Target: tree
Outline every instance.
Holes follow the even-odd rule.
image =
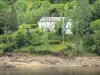
[[[14,5],[12,5],[11,8],[10,19],[11,23],[10,28],[13,32],[14,31],[17,29],[18,29],[17,19],[17,15],[16,11],[14,7]]]
[[[87,29],[89,26],[90,19],[91,15],[91,12],[89,6],[89,1],[87,0],[77,0],[76,4],[73,9],[73,15],[74,13],[73,17],[74,16],[72,20],[74,22],[75,34],[79,36],[81,36],[87,33]]]
[[[60,26],[62,26],[60,21],[55,21],[55,31],[57,35],[61,35],[61,33],[62,27]]]
[[[100,19],[98,19],[96,20],[91,22],[90,24],[90,28],[94,31],[95,31],[99,30],[100,32]]]
[[[100,33],[99,35],[100,31],[100,19],[98,19],[96,20],[91,22],[90,25],[90,29],[92,29],[93,33],[91,34],[92,40],[90,37],[87,42],[88,43],[87,46],[89,45],[89,47],[88,51],[94,53],[99,54],[100,56]],[[89,40],[90,40],[90,41],[89,42]]]
[[[1,22],[0,20],[0,26],[7,38],[6,37],[8,45],[10,42],[8,38],[8,36],[11,32],[12,33],[13,30],[14,32],[17,27],[17,18],[16,20],[17,16],[16,18],[16,12],[13,7],[13,5],[11,11],[7,11],[2,13],[0,13],[0,18]]]
[[[94,0],[89,0],[89,3],[92,4],[96,1]]]
[[[27,7],[27,3],[26,0],[19,0],[14,3],[14,4],[17,11],[17,13],[21,13],[26,11]]]
[[[7,3],[3,1],[0,1],[0,12],[5,12],[8,7]]]
[[[100,0],[96,0],[93,4],[92,6],[94,7],[94,12],[92,12],[93,16],[94,19],[92,20],[100,19]]]
[[[64,4],[53,4],[48,8],[49,14],[50,16],[61,16],[61,14],[64,14]],[[63,15],[62,15],[63,16]]]

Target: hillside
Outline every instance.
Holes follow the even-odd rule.
[[[26,54],[31,55],[37,55],[56,54],[60,55],[59,54],[66,56],[74,57],[75,56],[95,56],[100,55],[100,11],[100,0],[56,0],[8,0],[0,0],[0,54],[4,54],[7,52],[13,52]],[[37,23],[42,17],[65,17],[65,20],[63,21],[54,21],[53,24],[55,26],[51,26],[47,29],[44,25],[40,25],[42,26],[40,29]],[[67,24],[70,19],[72,26],[71,24],[70,30],[74,34],[66,34],[66,30],[68,30],[67,25]],[[54,32],[50,31],[50,28],[51,27],[52,31],[54,28]],[[46,31],[46,32],[43,31],[47,30]]]

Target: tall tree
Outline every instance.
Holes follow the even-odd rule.
[[[94,20],[99,19],[100,19],[100,0],[96,0],[93,4],[92,7],[93,5],[94,10],[92,11],[95,11],[91,13],[93,13],[93,16]]]
[[[74,25],[75,32],[74,30],[75,34],[76,34],[80,36],[81,36],[87,33],[87,28],[89,27],[89,23],[91,15],[91,11],[89,7],[89,0],[75,0],[77,1],[76,4],[73,9],[73,20],[72,18]]]
[[[17,29],[18,29],[17,20],[17,16],[16,11],[14,7],[14,5],[12,5],[11,8],[10,19],[11,23],[10,28],[13,32],[14,31]]]
[[[0,1],[0,13],[3,12],[5,12],[8,6],[6,2],[2,1]]]

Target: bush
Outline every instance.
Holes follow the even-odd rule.
[[[23,24],[19,26],[19,29],[29,29],[36,28],[38,26],[35,24]]]
[[[29,29],[33,27],[29,24],[23,24],[19,26],[19,29]]]
[[[38,46],[43,44],[43,42],[38,42],[31,44],[34,46]]]
[[[100,55],[100,42],[97,42],[96,44],[89,47],[88,51],[92,53],[96,53],[96,54]]]
[[[60,40],[61,38],[61,37],[56,35],[55,33],[49,32],[48,35],[48,39],[51,40]]]
[[[73,41],[77,38],[75,36],[71,34],[70,36],[69,34],[67,35],[66,33],[65,38],[64,40],[67,41]]]
[[[56,44],[60,44],[60,40],[52,40],[48,42],[50,43],[48,44],[52,45]]]
[[[30,53],[36,53],[36,52],[33,46],[31,46],[29,47]]]
[[[4,49],[6,45],[7,44],[2,43],[0,45],[0,50],[4,50]]]
[[[26,53],[30,53],[29,50],[30,49],[22,49],[19,51],[17,52]]]
[[[0,43],[5,43],[6,41],[6,35],[1,35],[0,38]]]
[[[75,50],[71,45],[69,45],[61,51],[63,55],[68,56],[73,56],[77,54],[76,52],[76,48]]]
[[[0,50],[3,50],[3,52],[11,52],[15,49],[13,49],[13,45],[11,44],[7,45],[9,44],[3,44],[3,42],[0,46]]]
[[[13,34],[12,33],[12,38],[13,42],[15,42],[17,46],[21,46],[26,45],[28,41],[25,37],[26,37],[23,31],[19,30],[17,31]]]
[[[38,26],[35,24],[30,24],[32,28],[36,28]]]
[[[83,45],[81,42],[77,44],[76,43],[72,44],[68,44],[66,47],[61,50],[62,54],[66,56],[75,56],[80,55],[84,52]]]
[[[100,30],[100,19],[98,19],[90,23],[90,28],[94,30]]]

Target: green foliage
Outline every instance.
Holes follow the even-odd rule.
[[[16,9],[18,13],[22,13],[22,12],[26,11],[27,7],[27,3],[26,0],[19,0],[14,3],[16,4],[14,4]]]
[[[41,5],[41,1],[37,1],[33,2],[30,8],[30,10],[35,9],[39,9]]]
[[[22,46],[27,44],[27,40],[24,32],[25,31],[20,30],[16,31],[13,35],[12,33],[12,39],[14,43],[15,41],[16,46]]]
[[[94,10],[93,14],[93,18],[94,20],[99,19],[100,19],[100,0],[96,0],[93,4]]]
[[[73,22],[74,24],[73,23],[75,30],[75,34],[78,34],[76,35],[81,36],[87,33],[86,29],[89,27],[90,17],[91,19],[91,13],[89,5],[89,1],[87,0],[77,0],[77,1],[73,9],[73,19],[71,19],[75,22]]]
[[[3,50],[3,52],[12,52],[14,49],[12,44],[7,45],[9,44],[2,44],[4,43],[0,44],[0,50]]]
[[[66,5],[62,4],[52,4],[48,9],[50,16],[63,16],[64,12],[64,6]]]
[[[62,50],[62,53],[66,56],[76,56],[77,55],[77,51],[76,50],[73,46],[69,45],[67,47]]]
[[[30,24],[23,24],[19,26],[19,30],[26,29],[31,29],[32,27],[32,25]]]
[[[43,42],[38,42],[31,44],[34,46],[38,46],[43,44]]]
[[[66,44],[66,40],[69,43],[62,51],[63,54],[67,56],[75,56],[80,55],[85,53],[83,52],[90,53],[95,53],[99,55],[100,55],[100,37],[99,33],[100,33],[100,10],[100,0],[8,0],[0,0],[0,52],[12,52],[16,49],[20,52],[24,53],[39,54],[46,54],[58,51],[63,48]],[[61,22],[56,21],[55,24],[55,32],[57,33],[47,32],[41,32],[41,29],[37,28],[37,21],[38,21],[45,16],[49,16],[62,17],[64,16],[65,18],[66,24],[70,18],[73,24],[73,29],[72,27],[74,34],[72,35],[68,35],[62,34],[62,27]],[[63,40],[63,45],[62,42],[62,38]],[[90,22],[91,19],[91,24]],[[65,40],[65,45],[64,43]],[[89,4],[90,2],[90,6]]]
[[[88,52],[92,53],[96,53],[96,54],[100,55],[100,49],[99,51],[100,43],[100,33],[99,35],[100,31],[100,24],[99,26],[100,22],[99,20],[100,19],[96,20],[90,23],[90,29],[92,29],[93,33],[91,35],[87,35],[87,38],[85,35],[84,39],[85,37],[84,41],[85,43],[84,44],[86,47],[88,51]]]
[[[100,19],[98,19],[90,23],[90,28],[93,30],[100,30]]]
[[[0,35],[0,44],[3,43],[7,42],[6,41],[6,35]]]
[[[7,10],[8,6],[6,2],[2,1],[0,1],[0,12],[3,12]]]
[[[73,18],[73,9],[76,3],[76,1],[70,1],[72,2],[67,2],[65,5],[64,10],[65,10],[64,14],[65,18],[65,21],[67,21],[72,18]]]
[[[76,39],[75,35],[65,35],[65,39],[64,40],[69,42],[73,42],[75,39],[76,41]]]
[[[31,10],[35,9],[36,10],[42,7],[49,7],[50,5],[51,4],[47,1],[34,1],[31,6],[30,9]]]
[[[1,19],[0,23],[0,27],[6,35],[9,31],[9,33],[16,30],[18,28],[17,21],[16,11],[13,6],[11,6],[11,10],[9,11],[3,12],[5,13],[0,13],[0,21]]]
[[[83,42],[81,41],[77,42],[71,44],[67,44],[67,46],[63,49],[60,51],[66,56],[77,56],[83,54],[84,54]]]
[[[10,26],[11,24],[10,28],[12,31],[16,31],[14,30],[18,29],[17,19],[17,15],[14,5],[11,6],[10,19],[10,23],[11,21]]]
[[[50,32],[48,34],[48,39],[51,40],[60,40],[60,37],[54,33]]]
[[[55,3],[65,3],[73,0],[49,0],[50,2],[54,4]]]
[[[46,45],[48,42],[48,33],[47,32],[45,33],[41,36],[41,41],[45,43]]]
[[[30,48],[30,54],[34,53],[37,54],[50,54],[53,53],[49,50],[43,49],[45,50],[37,50],[32,46],[30,46],[29,50]]]
[[[99,29],[97,32],[96,30],[94,34],[92,34],[92,35],[94,39],[93,41],[96,42],[91,46],[93,47],[90,47],[89,51],[91,52],[92,50],[92,54],[94,52],[95,53],[99,55],[100,55],[100,33],[99,35],[100,31]]]
[[[21,13],[20,13],[20,10],[22,10],[23,8],[21,9],[21,7],[19,8],[20,10],[17,10],[18,11],[18,19],[17,20],[18,20],[18,24],[23,24],[23,23],[26,23],[26,24],[33,24],[33,23],[37,23],[37,20],[39,20],[42,16],[47,15],[48,13],[47,9],[48,9],[49,6],[50,6],[50,3],[48,1],[34,1],[34,2],[32,2],[32,4],[30,4],[30,6],[27,9],[25,9],[25,11],[21,11]],[[25,6],[29,6],[27,4],[25,4],[25,2],[24,2],[24,5],[22,4],[23,6],[25,7]],[[17,9],[17,6],[16,6],[16,9]],[[24,6],[24,5],[26,5]],[[21,1],[22,2],[22,1]],[[17,3],[17,2],[16,2]],[[45,11],[45,12],[44,12]]]
[[[6,45],[7,44],[2,43],[0,45],[0,50],[4,50],[4,49]]]
[[[61,35],[62,33],[62,25],[60,21],[55,21],[54,26],[55,24],[55,28],[54,28],[57,35]]]
[[[60,44],[60,40],[50,40],[49,43],[51,45]]]

